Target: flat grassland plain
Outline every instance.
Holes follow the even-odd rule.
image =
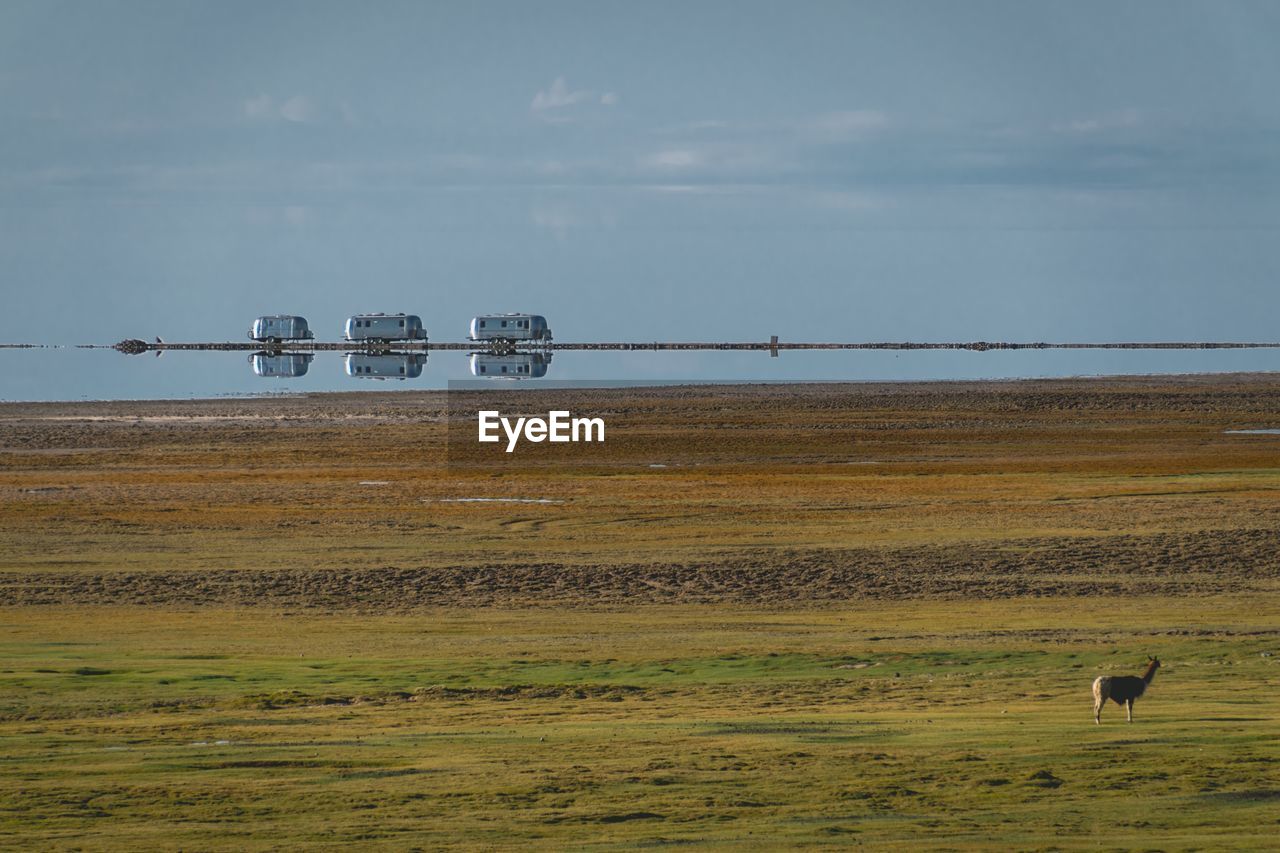
[[[0,405],[0,847],[41,849],[582,847],[605,849],[680,843],[767,848],[856,844],[957,849],[1267,848],[1280,836],[1280,435],[1228,432],[1280,427],[1280,377],[1247,375],[980,383],[680,387],[660,389],[373,393],[183,402]],[[526,447],[509,456],[472,438],[478,408],[605,417],[606,444]],[[1090,686],[1096,675],[1139,673],[1149,653],[1165,663],[1129,724],[1115,704],[1093,725]]]

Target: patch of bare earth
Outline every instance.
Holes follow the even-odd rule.
[[[497,607],[674,603],[745,603],[781,606],[870,599],[957,598],[994,599],[1033,596],[1109,596],[1133,594],[1193,595],[1273,589],[1280,580],[1280,532],[1273,530],[1229,530],[1155,535],[1029,539],[990,545],[921,546],[893,549],[831,549],[785,550],[738,558],[682,563],[584,566],[550,563],[424,568],[106,572],[21,572],[0,574],[0,603],[11,605],[135,605],[177,607],[255,606],[288,609],[400,611],[443,606]]]

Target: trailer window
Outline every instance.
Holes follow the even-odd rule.
[[[405,320],[401,319],[400,321],[399,319],[399,327],[403,328],[405,325]]]
[[[479,324],[479,328],[486,328],[486,321],[480,319]]]

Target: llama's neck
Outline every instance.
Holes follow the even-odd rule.
[[[1142,676],[1143,681],[1148,684],[1152,681],[1156,672],[1157,668],[1155,664],[1151,662]]]

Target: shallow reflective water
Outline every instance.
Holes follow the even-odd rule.
[[[356,353],[283,354],[179,351],[126,356],[111,350],[51,349],[0,349],[0,399],[12,401],[179,398],[332,391],[438,389],[460,380],[534,384],[566,381],[639,382],[790,381],[856,381],[1054,377],[1087,375],[1280,371],[1280,350],[1107,351],[814,351],[784,352],[776,359],[763,352],[559,352],[521,374],[522,360],[508,356],[478,360],[466,351],[375,355]]]

